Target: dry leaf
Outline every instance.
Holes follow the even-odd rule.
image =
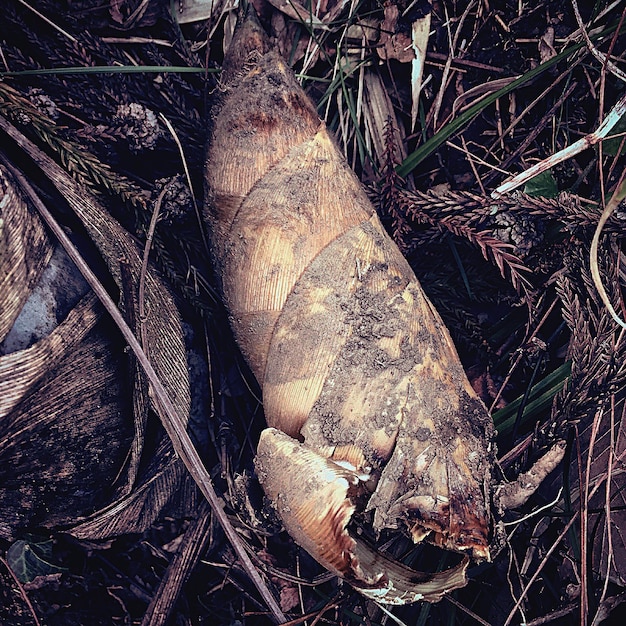
[[[31,290],[52,255],[52,246],[45,232],[39,217],[31,212],[6,169],[0,166],[0,339],[0,343],[4,340],[29,296]]]
[[[378,54],[382,60],[396,59],[401,62],[412,62],[415,58],[411,33],[407,23],[402,23],[402,28],[399,24],[401,23],[400,10],[397,4],[387,4],[384,8],[384,20],[380,26],[380,32],[379,45],[377,49]]]
[[[269,0],[270,4],[283,13],[298,22],[306,24],[315,29],[327,29],[328,27],[320,21],[318,17],[313,13],[311,9],[306,8],[296,0]]]
[[[77,522],[71,529],[71,534],[80,539],[89,540],[100,540],[117,535],[142,532],[149,528],[158,514],[166,509],[170,515],[185,517],[193,514],[198,505],[198,491],[180,459],[172,454],[171,446],[168,440],[163,440],[151,457],[149,465],[142,474],[139,481],[130,493],[112,502],[105,507]]]
[[[4,467],[16,472],[5,474],[3,500],[7,514],[3,531],[9,536],[16,524],[23,525],[36,518],[36,523],[69,525],[111,501],[115,493],[114,483],[131,447],[132,453],[119,492],[128,496],[116,503],[117,518],[113,521],[89,519],[95,534],[101,538],[103,526],[112,532],[127,532],[150,523],[174,495],[188,492],[181,487],[187,479],[180,462],[173,457],[170,441],[163,439],[163,448],[155,457],[152,451],[154,476],[143,474],[140,483],[145,487],[136,494],[131,492],[144,448],[145,410],[136,415],[135,435],[130,446],[128,427],[132,427],[132,410],[124,404],[129,395],[123,385],[128,376],[118,376],[123,365],[133,366],[120,352],[123,347],[110,325],[106,336],[89,334],[98,317],[92,312],[95,305],[91,297],[75,309],[55,331],[29,348],[2,357],[0,384],[7,389],[2,395],[3,426],[16,445],[4,447]],[[142,262],[141,255],[134,241],[106,212],[92,196],[49,160],[41,159],[42,167],[64,194],[94,239],[125,297],[124,305],[131,319],[136,321],[136,331],[142,338],[153,364],[179,413],[187,419],[190,401],[186,354],[180,319],[171,295],[149,267],[145,277],[145,318],[140,313],[138,291]],[[135,407],[152,404],[145,383],[136,386]],[[39,428],[52,428],[65,434],[60,439],[50,438],[46,446],[39,442]],[[32,457],[22,455],[19,465],[14,459],[17,450],[30,449],[17,433],[31,436]],[[14,493],[23,478],[29,486],[22,495]],[[45,489],[51,494],[60,493],[60,500],[45,500]],[[38,447],[49,450],[48,454],[35,454]],[[64,488],[49,486],[60,479]],[[73,488],[84,495],[78,500]],[[82,536],[89,536],[83,525]],[[78,490],[75,480],[83,486]]]
[[[0,394],[4,401],[0,438],[4,443],[0,452],[0,506],[3,512],[0,535],[12,539],[15,529],[35,525],[55,526],[71,524],[78,516],[88,514],[110,497],[112,486],[124,462],[132,436],[132,430],[129,423],[130,407],[125,401],[124,382],[120,377],[125,357],[109,324],[108,339],[96,327],[102,309],[93,296],[87,296],[49,336],[25,350],[0,357]]]
[[[541,63],[545,63],[556,55],[557,53],[554,47],[555,35],[554,28],[551,26],[546,29],[546,32],[541,37],[539,41],[539,50]]]
[[[411,117],[412,121],[411,128],[414,129],[416,124],[419,107],[419,95],[421,91],[424,68],[426,60],[426,56],[427,46],[430,32],[431,14],[430,12],[423,17],[415,20],[412,24],[412,46],[414,51],[415,57],[412,62],[411,79],[412,104],[411,113]]]
[[[377,157],[380,166],[384,165],[387,146],[385,140],[391,122],[394,142],[398,150],[398,156],[401,162],[406,156],[406,150],[404,146],[404,137],[403,126],[398,123],[395,111],[387,90],[384,85],[379,73],[373,70],[366,69],[364,75],[364,106],[363,115],[368,133],[373,145],[374,153]]]

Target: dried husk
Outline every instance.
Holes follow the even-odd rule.
[[[117,534],[144,531],[165,508],[188,514],[196,502],[197,493],[179,458],[172,454],[172,443],[164,436],[146,451],[144,435],[147,411],[137,416],[136,406],[154,404],[145,384],[134,384],[133,378],[141,375],[124,350],[124,344],[110,322],[98,322],[100,308],[90,296],[74,308],[50,334],[29,347],[0,356],[0,409],[2,432],[0,498],[3,514],[0,532],[7,539],[32,526],[63,527],[83,538],[100,539]],[[14,129],[15,139],[38,163],[74,209],[101,252],[124,296],[124,307],[181,417],[188,418],[190,395],[185,347],[180,318],[172,296],[149,264],[145,275],[144,316],[140,315],[138,295],[143,256],[132,238],[104,209],[95,198]],[[24,204],[21,218],[11,205],[10,246],[21,250],[28,268],[30,254],[42,254],[33,230],[24,244],[26,229],[15,228],[20,219],[37,221],[35,208]],[[20,284],[34,285],[34,277],[17,283],[9,280],[12,291],[7,297],[23,303],[30,294],[15,295]],[[9,191],[11,203],[22,201],[12,182]],[[11,267],[1,266],[4,280]]]
[[[367,597],[388,604],[403,604],[423,600],[434,602],[440,600],[443,594],[466,584],[466,571],[469,561],[466,557],[458,566],[443,572],[429,574],[415,571],[371,548],[368,544],[352,535],[347,528],[355,509],[355,503],[366,489],[364,482],[369,478],[317,453],[278,430],[269,427],[262,433],[257,452],[256,466],[259,478],[289,533],[319,562],[331,571],[343,577]]]
[[[2,511],[0,536],[11,541],[21,529],[43,526],[52,527],[69,525],[79,517],[93,512],[101,502],[109,500],[113,492],[115,480],[126,458],[132,435],[129,403],[125,402],[124,381],[118,377],[125,358],[109,328],[105,334],[99,319],[103,311],[93,296],[86,296],[50,335],[29,348],[0,357],[0,396],[5,400],[0,421],[0,507]]]
[[[86,296],[66,314],[59,302],[66,304],[69,290],[57,301],[49,281],[37,292],[52,251],[52,244],[38,216],[24,198],[12,176],[2,166],[0,170],[2,241],[0,260],[0,307],[4,342],[0,359],[0,506],[2,510],[0,536],[11,541],[22,528],[67,525],[79,516],[91,513],[113,490],[112,486],[125,460],[132,433],[127,418],[129,413],[124,401],[123,384],[118,375],[123,354],[109,328],[107,334],[103,333],[102,310],[94,296]],[[10,331],[24,309],[29,307],[34,296],[39,306],[33,309],[27,321],[42,324],[21,336]],[[55,326],[48,335],[44,331],[49,322]],[[73,277],[65,276],[65,282],[70,285]],[[23,349],[11,350],[12,345],[21,345]],[[47,316],[46,321],[33,313]]]
[[[263,434],[257,464],[260,481],[294,539],[322,563],[361,589],[379,589],[381,602],[404,603],[426,595],[421,591],[400,591],[394,568],[381,559],[357,556],[368,550],[344,532],[356,504],[346,494],[364,475],[366,509],[374,511],[374,530],[405,528],[419,542],[425,537],[446,548],[488,559],[492,420],[469,384],[445,326],[423,292],[411,268],[383,228],[369,200],[284,61],[264,45],[254,50],[260,33],[249,17],[234,39],[234,58],[248,57],[237,73],[230,60],[221,106],[214,119],[206,170],[210,202],[206,214],[211,229],[214,259],[221,273],[222,288],[236,338],[262,388],[265,413],[271,434]],[[428,599],[437,599],[445,589],[461,585],[459,571],[450,570],[429,585]],[[279,430],[293,439],[277,439]],[[252,39],[246,40],[246,28],[252,29]]]
[[[33,286],[37,281],[52,253],[52,246],[46,234],[42,223],[38,216],[29,211],[25,201],[17,189],[12,178],[5,168],[0,165],[0,343],[4,340],[27,299]]]

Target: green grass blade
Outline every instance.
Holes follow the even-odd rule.
[[[80,66],[53,68],[44,68],[16,71],[8,71],[0,72],[0,77],[14,77],[27,76],[50,75],[89,74],[123,74],[146,73],[193,73],[198,74],[219,72],[220,70],[213,68],[207,68],[183,66],[127,66],[117,65],[115,66]]]
[[[485,97],[449,123],[408,156],[396,169],[400,176],[405,177],[415,169],[420,163],[453,135],[466,125],[484,109],[492,104],[497,100],[539,76],[552,67],[574,53],[585,47],[585,41],[580,41],[566,48],[550,59],[519,77],[506,86]],[[617,29],[617,25],[613,25],[590,37],[592,41],[596,41],[611,34]],[[623,31],[625,27],[622,25],[619,31]]]
[[[548,408],[556,394],[562,389],[571,372],[571,362],[566,362],[549,374],[542,380],[533,386],[528,396],[528,401],[523,410],[521,423],[538,414]],[[503,408],[493,413],[494,424],[500,436],[508,433],[513,429],[519,408],[524,398],[523,394]]]
[[[514,80],[507,86],[485,97],[445,126],[405,159],[397,168],[397,173],[404,178],[418,165],[448,139],[456,133],[484,109],[500,98],[522,86],[574,53],[585,47],[585,42],[582,40],[569,46],[552,58]],[[594,42],[611,34],[617,29],[618,25],[611,25],[600,32],[589,36]],[[624,31],[625,27],[621,25],[620,32]]]
[[[397,172],[401,177],[405,177],[418,165],[448,139],[455,134],[482,111],[500,98],[524,85],[583,47],[584,43],[580,42],[567,48],[552,58],[514,80],[510,84],[491,94],[487,95],[463,113],[446,125],[411,154],[397,167]]]

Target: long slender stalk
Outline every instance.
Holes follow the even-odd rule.
[[[54,75],[121,74],[152,73],[203,74],[216,72],[220,71],[218,69],[184,66],[130,65],[114,65],[112,66],[74,66],[54,68],[42,68],[25,70],[0,72],[0,77],[38,76],[47,75]]]

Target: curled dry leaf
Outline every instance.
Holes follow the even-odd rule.
[[[9,538],[16,528],[30,524],[69,526],[82,520],[76,531],[81,537],[95,539],[125,532],[143,531],[166,506],[187,498],[189,507],[196,501],[180,459],[173,456],[170,441],[164,438],[139,477],[137,472],[144,445],[142,424],[138,424],[132,437],[132,409],[126,400],[129,394],[122,371],[133,369],[111,324],[95,327],[98,307],[90,297],[75,308],[52,333],[29,348],[1,356],[3,426],[7,445],[2,448],[4,474],[0,496],[5,513],[2,533]],[[131,319],[138,320],[136,330],[147,345],[152,361],[181,416],[189,415],[189,388],[184,341],[179,316],[170,293],[149,266],[145,279],[145,318],[139,316],[138,291],[142,261],[137,245],[93,197],[23,137],[15,137],[40,164],[83,221],[126,298],[124,305]],[[19,239],[23,235],[12,226],[20,221],[11,217],[9,233]],[[153,403],[145,386],[134,386],[144,392],[143,404]],[[36,247],[22,250],[26,258],[38,251]],[[34,451],[32,456],[21,453],[25,449]],[[11,188],[11,201],[19,197]],[[44,444],[36,444],[48,431]],[[34,208],[26,207],[31,220]],[[125,472],[120,472],[129,457]]]
[[[384,8],[384,20],[380,26],[380,31],[379,46],[377,49],[378,54],[382,60],[396,59],[401,62],[412,62],[415,58],[415,52],[413,48],[410,27],[409,23],[401,20],[399,6],[394,3],[388,3]]]
[[[40,219],[29,211],[25,201],[17,190],[7,171],[0,166],[0,343],[4,340],[27,299],[31,289],[40,276],[52,253],[52,247]]]
[[[447,571],[429,574],[416,571],[386,557],[349,533],[347,528],[355,508],[354,502],[365,489],[364,483],[370,476],[359,474],[342,463],[323,456],[278,430],[269,428],[262,433],[257,453],[256,465],[260,481],[277,510],[287,530],[313,557],[330,570],[343,577],[368,598],[391,604],[403,604],[423,600],[434,602],[439,601],[445,592],[464,586],[466,582],[465,574],[469,561],[466,557],[459,565]]]
[[[358,179],[345,162],[312,105],[279,55],[268,49],[256,20],[250,15],[234,36],[225,66],[223,99],[214,119],[205,172],[211,199],[206,212],[211,232],[213,253],[236,338],[263,390],[264,409],[270,429],[262,435],[257,464],[261,484],[296,542],[366,595],[387,603],[407,603],[423,597],[435,601],[447,590],[465,584],[465,564],[435,576],[405,571],[346,531],[355,509],[373,512],[374,531],[405,529],[416,542],[426,539],[441,547],[488,560],[489,510],[493,456],[491,418],[469,384],[447,330],[423,292],[411,268],[383,228]]]
[[[29,348],[0,357],[0,394],[11,399],[10,411],[2,413],[0,436],[3,442],[0,452],[0,506],[3,510],[0,537],[14,539],[14,533],[25,527],[70,525],[81,515],[88,515],[110,497],[113,484],[125,460],[132,436],[129,420],[130,408],[124,397],[124,384],[118,375],[125,358],[112,336],[110,326],[104,333],[100,306],[92,296],[87,296],[50,335]]]
[[[0,536],[11,541],[19,529],[34,525],[49,526],[70,524],[79,516],[91,513],[108,494],[126,456],[131,437],[127,419],[129,406],[124,400],[123,384],[118,375],[124,357],[110,328],[104,333],[100,306],[92,295],[80,298],[80,287],[75,287],[76,293],[53,293],[54,285],[49,276],[67,269],[56,254],[50,259],[52,245],[37,215],[21,195],[13,178],[4,168],[0,168],[2,245],[7,254],[0,257],[10,263],[0,265],[3,330],[7,331],[0,349],[0,504],[3,511]],[[41,322],[41,314],[49,316],[39,328],[32,326],[20,335],[14,328],[26,328],[26,322],[22,323],[26,310],[30,324]],[[72,283],[72,275],[62,277],[66,286]],[[68,273],[78,271],[73,265]]]

